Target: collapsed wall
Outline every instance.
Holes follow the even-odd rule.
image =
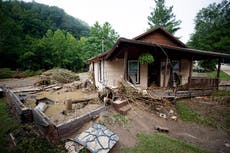
[[[4,87],[4,92],[7,99],[9,103],[11,110],[18,118],[21,123],[28,123],[33,122],[38,128],[41,134],[47,138],[50,142],[55,143],[56,143],[62,139],[66,138],[75,132],[81,127],[83,126],[83,124],[91,120],[96,118],[100,112],[107,110],[112,107],[110,106],[103,106],[89,112],[78,117],[73,118],[62,123],[57,125],[44,113],[38,110],[33,108],[29,108],[24,105],[16,94],[9,89],[5,88]]]

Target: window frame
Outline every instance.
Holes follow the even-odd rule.
[[[141,78],[140,73],[140,62],[137,60],[128,60],[128,74],[127,72],[128,76],[128,80],[130,80],[129,77],[130,68],[129,63],[133,62],[137,63],[137,79],[134,81],[136,81],[135,84],[140,84],[140,76]]]

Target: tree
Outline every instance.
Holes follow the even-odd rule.
[[[168,31],[173,34],[178,30],[180,29],[179,24],[180,26],[181,22],[180,20],[176,20],[174,13],[172,12],[173,6],[170,6],[169,8],[165,6],[165,0],[154,0],[156,5],[156,6],[150,14],[150,16],[148,16],[148,23],[150,27],[150,29],[160,26],[164,28]]]
[[[79,46],[81,49],[82,54],[85,54],[83,61],[84,59],[84,61],[90,58],[91,57],[95,56],[100,53],[112,48],[119,36],[108,22],[106,22],[101,26],[97,21],[90,29],[90,35],[88,38],[84,37],[80,39],[78,48]]]
[[[211,4],[206,8],[201,9],[196,16],[195,21],[195,31],[192,35],[189,42],[187,43],[190,47],[198,49],[206,50],[215,51],[226,53],[230,53],[230,22],[230,3],[228,0],[224,0],[218,4],[216,3]],[[210,60],[208,61],[203,61],[201,62],[204,67],[209,69],[211,70],[215,68],[215,62],[210,62]]]

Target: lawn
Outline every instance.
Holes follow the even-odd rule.
[[[179,100],[176,102],[176,106],[177,112],[181,120],[188,122],[192,122],[205,125],[223,129],[225,131],[230,134],[230,91],[219,90],[212,93],[212,95],[208,97],[206,96],[202,97],[194,98],[190,100],[189,99],[183,100]]]
[[[203,150],[193,145],[174,139],[162,134],[154,134],[150,135],[144,134],[138,134],[137,136],[138,142],[136,146],[132,148],[127,148],[122,150],[122,153],[208,153],[208,151]]]
[[[220,80],[229,81],[230,81],[230,76],[224,72],[225,71],[220,70]],[[213,72],[208,72],[206,73],[208,77],[212,78],[216,78],[217,72],[215,71],[211,71]]]
[[[54,145],[50,143],[45,139],[40,137],[39,133],[37,129],[33,124],[34,123],[28,124],[19,124],[10,113],[5,100],[4,99],[0,99],[0,130],[0,152],[8,152],[17,153],[21,152],[26,153],[54,153],[52,152],[58,153],[62,153],[66,152],[63,145]],[[16,139],[17,144],[15,147],[9,140],[9,136],[8,136],[11,131]]]
[[[213,123],[212,119],[208,117],[205,117],[195,111],[190,107],[188,106],[188,102],[184,101],[177,101],[176,104],[176,108],[178,113],[180,117],[183,121],[192,122],[194,122],[200,124],[206,125],[215,126]]]

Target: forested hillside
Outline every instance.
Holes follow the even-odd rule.
[[[8,67],[12,69],[45,69],[57,66],[67,67],[71,64],[81,63],[81,60],[78,60],[78,56],[72,57],[77,54],[75,49],[77,47],[73,44],[81,37],[88,37],[90,33],[90,28],[86,23],[67,14],[61,9],[57,7],[52,7],[34,2],[27,3],[20,1],[4,1],[0,0],[0,67]],[[66,56],[77,59],[70,59]],[[77,66],[81,68],[81,65]],[[58,60],[62,59],[62,61]]]

